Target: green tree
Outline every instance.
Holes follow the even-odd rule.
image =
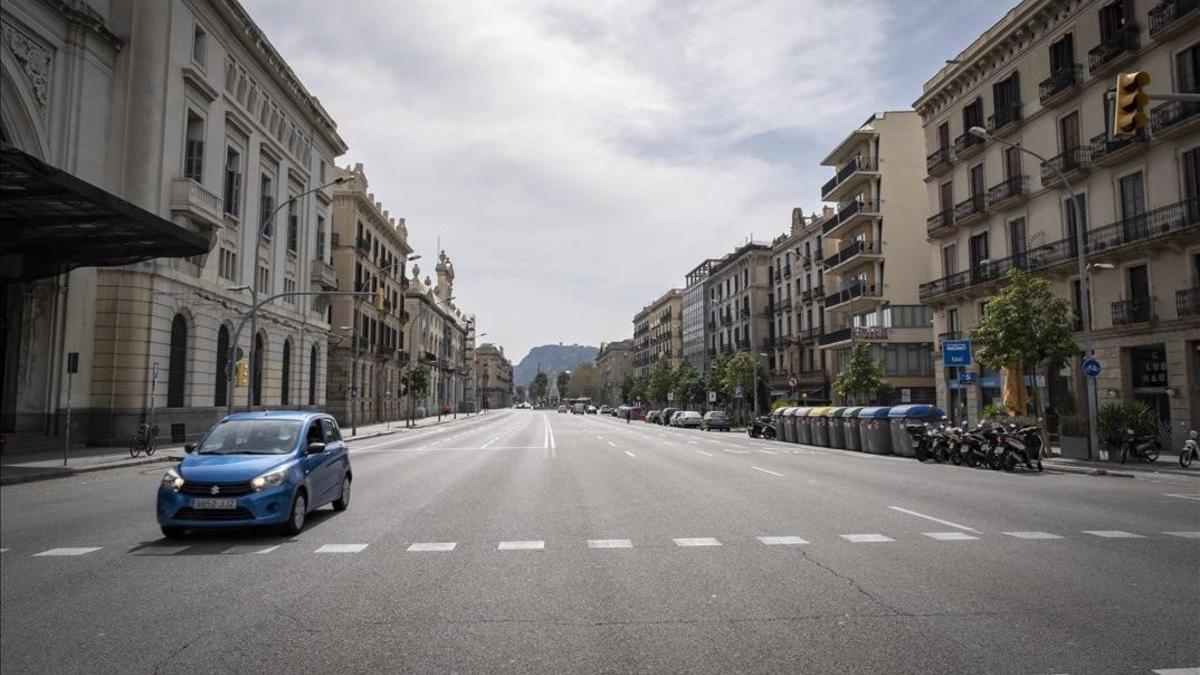
[[[1016,267],[1008,272],[1006,285],[987,301],[986,311],[971,335],[976,358],[981,366],[993,370],[999,370],[1010,364],[1016,364],[1022,372],[1044,373],[1049,366],[1056,368],[1079,350],[1071,336],[1071,304],[1067,299],[1058,297],[1049,281],[1027,274]],[[1040,402],[1035,397],[1035,405],[1040,411]]]
[[[705,380],[689,361],[683,361],[674,373],[671,391],[674,395],[674,403],[683,408],[692,408],[703,402],[705,394]]]
[[[526,391],[526,387],[518,385],[515,389],[515,399],[519,402],[523,402],[527,400]]]
[[[839,375],[835,383],[835,389],[840,395],[853,402],[866,402],[870,393],[878,393],[884,389],[885,370],[883,360],[876,361],[872,358],[871,347],[868,343],[855,343],[844,369]]]
[[[750,411],[754,397],[755,374],[757,369],[761,383],[765,378],[762,367],[748,352],[738,352],[724,362],[721,374],[721,384],[729,400],[732,400],[740,412],[741,421],[744,422]],[[742,397],[740,401],[734,396],[735,390],[740,387],[742,391]]]
[[[595,401],[599,399],[602,393],[603,379],[601,374],[592,363],[583,363],[571,374],[567,389],[569,396],[573,398],[589,398]]]
[[[568,396],[568,385],[572,375],[566,371],[558,373],[556,377],[556,386],[560,399]]]
[[[632,372],[626,372],[620,385],[620,399],[623,404],[629,404],[633,403],[636,397],[637,379]]]
[[[529,392],[532,399],[536,402],[542,402],[545,398],[549,384],[547,373],[538,372],[529,387]]]
[[[667,395],[673,385],[673,374],[668,359],[658,359],[652,367],[646,387],[646,399],[655,405],[662,406],[667,405]]]

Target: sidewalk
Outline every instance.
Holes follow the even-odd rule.
[[[1195,464],[1189,469],[1182,468],[1178,462],[1178,455],[1162,453],[1157,461],[1152,463],[1141,460],[1130,460],[1124,464],[1114,461],[1094,461],[1061,457],[1057,455],[1046,456],[1043,461],[1045,468],[1076,473],[1087,473],[1095,475],[1133,476],[1140,474],[1169,474],[1200,478],[1200,464]]]
[[[67,466],[63,465],[62,452],[8,453],[0,456],[0,485],[6,485],[44,480],[101,470],[178,461],[186,455],[182,444],[173,444],[159,447],[153,456],[132,458],[127,447],[89,447],[72,449],[68,456]],[[358,426],[356,435],[351,435],[349,426],[341,428],[346,441],[355,441],[400,433],[406,430],[404,420]],[[443,416],[440,423],[436,415],[413,420],[414,426],[408,430],[426,428],[455,421],[454,415]],[[457,420],[469,419],[465,414],[459,414]],[[477,414],[471,414],[470,419],[476,418]]]

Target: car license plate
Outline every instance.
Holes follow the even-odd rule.
[[[232,510],[237,508],[237,498],[196,498],[192,500],[192,507],[199,510]]]

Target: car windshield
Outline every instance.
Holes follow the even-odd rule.
[[[265,419],[254,419],[252,420],[228,420],[217,425],[196,449],[197,454],[207,455],[262,454],[272,455],[285,454],[293,450],[302,425],[300,420]]]
[[[714,412],[716,411],[707,413],[707,416],[711,419],[723,419],[725,416],[723,412]]]

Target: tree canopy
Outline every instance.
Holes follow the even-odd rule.
[[[871,345],[867,343],[856,343],[851,351],[844,369],[839,375],[835,383],[835,389],[840,395],[856,402],[865,402],[870,394],[882,391],[885,387],[885,372],[883,360],[875,361],[871,352]]]

